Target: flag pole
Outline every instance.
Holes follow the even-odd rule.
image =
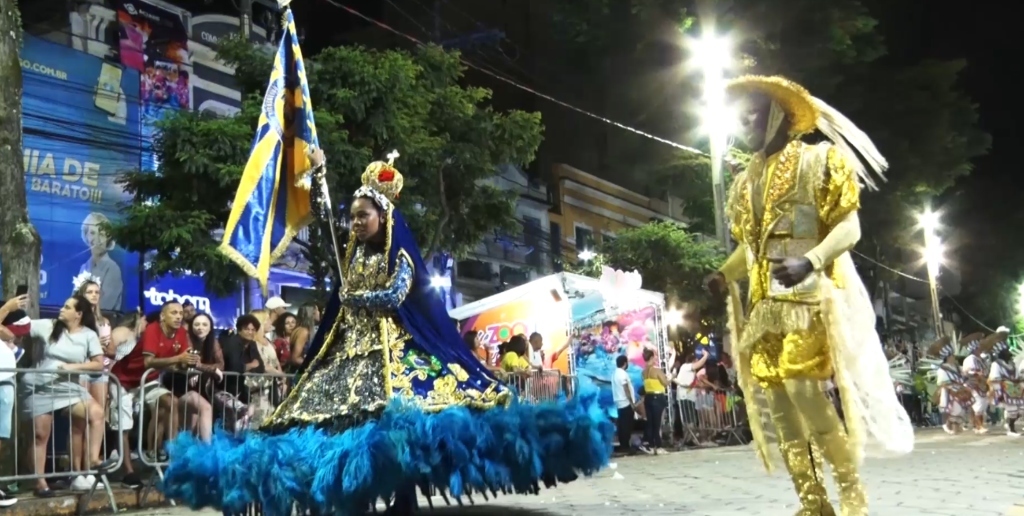
[[[328,225],[333,247],[337,277],[337,282],[339,290],[343,290],[344,284],[341,249],[335,229],[336,226],[332,203],[330,197],[328,185],[326,178],[326,168],[325,164],[321,164],[320,166],[300,175],[297,184],[305,180],[309,174],[315,177],[320,187],[322,194],[321,201],[327,216]],[[290,9],[291,0],[276,0],[280,10],[284,12]]]
[[[335,229],[335,219],[333,211],[333,205],[330,199],[328,184],[326,178],[326,166],[321,166],[319,170],[314,172],[322,192],[322,202],[326,213],[333,246],[339,291],[344,289],[344,283],[341,253],[341,250]]]

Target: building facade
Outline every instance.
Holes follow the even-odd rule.
[[[682,213],[683,201],[670,196],[665,200],[648,197],[565,164],[556,164],[552,171],[551,187],[553,203],[549,217],[550,246],[554,255],[563,263],[575,263],[579,253],[592,250],[601,243],[614,238],[618,231],[658,220],[686,223]]]
[[[471,255],[457,262],[452,273],[456,306],[478,300],[560,270],[564,264],[576,262],[578,253],[592,249],[602,242],[614,238],[617,232],[627,228],[640,226],[654,220],[685,222],[682,216],[682,201],[675,198],[664,200],[650,198],[567,165],[558,164],[553,167],[549,189],[531,182],[523,171],[513,166],[503,166],[500,175],[491,180],[493,186],[516,192],[518,196],[516,215],[521,227],[517,234],[497,234],[480,243]]]
[[[453,272],[456,299],[454,304],[458,305],[484,298],[511,287],[523,284],[543,275],[550,274],[554,269],[553,257],[550,251],[548,235],[550,204],[548,189],[542,185],[530,181],[527,175],[516,166],[504,165],[500,167],[500,174],[486,181],[492,186],[517,193],[516,216],[520,226],[516,231],[509,234],[496,233],[481,242],[469,256],[455,264]]]

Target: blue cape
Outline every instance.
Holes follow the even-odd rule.
[[[467,383],[483,390],[487,384],[494,382],[493,376],[472,353],[458,332],[455,324],[448,314],[443,300],[431,283],[431,276],[420,253],[414,237],[399,210],[393,207],[386,213],[390,221],[384,228],[390,227],[390,234],[386,235],[388,254],[388,271],[393,274],[399,252],[404,250],[413,263],[414,275],[412,287],[397,311],[399,320],[405,330],[412,336],[413,346],[436,358],[443,364],[457,363],[465,369],[470,379]],[[335,286],[323,315],[321,324],[313,341],[306,349],[303,364],[303,370],[319,352],[338,314],[341,304],[338,292],[339,286]],[[349,246],[360,245],[354,240],[350,240]],[[347,268],[351,264],[342,264]]]

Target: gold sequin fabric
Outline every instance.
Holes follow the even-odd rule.
[[[840,495],[840,516],[868,516],[868,504],[866,492],[860,479],[857,463],[849,449],[849,442],[842,430],[838,429],[827,434],[815,436],[820,448],[831,466],[834,480]]]
[[[825,380],[831,378],[833,372],[826,332],[820,316],[815,314],[809,327],[783,334],[779,333],[766,333],[753,344],[750,357],[750,371],[755,380],[766,388],[776,385],[787,379],[806,378]]]
[[[412,279],[411,260],[400,251],[395,273],[388,274],[387,253],[368,253],[359,245],[352,255],[346,274],[346,287],[355,303],[344,306],[319,354],[289,396],[262,429],[269,431],[284,430],[295,426],[309,424],[326,426],[339,431],[379,414],[393,398],[399,397],[416,404],[424,410],[434,411],[457,405],[479,408],[488,408],[509,402],[510,394],[493,378],[471,378],[461,365],[443,362],[419,349],[401,325],[395,311],[406,295]]]
[[[780,451],[784,462],[794,484],[800,503],[796,516],[835,516],[834,509],[829,502],[828,495],[819,475],[815,468],[816,462],[812,460],[811,449],[807,440],[780,442]]]
[[[738,175],[730,188],[726,207],[732,235],[746,252],[750,285],[748,299],[751,306],[771,296],[807,302],[817,301],[816,292],[771,293],[770,265],[767,260],[772,254],[803,255],[822,240],[835,225],[860,207],[859,199],[860,187],[856,171],[840,152],[829,144],[810,146],[796,139],[769,158],[757,153],[752,159],[746,171]],[[824,272],[842,288],[841,278],[836,277],[830,264],[826,264]]]

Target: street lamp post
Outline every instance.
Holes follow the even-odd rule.
[[[921,216],[919,221],[924,233],[924,256],[927,267],[933,327],[937,338],[941,338],[944,334],[937,288],[937,280],[939,273],[939,268],[943,260],[944,248],[936,232],[939,224],[938,214],[928,209]]]
[[[726,38],[715,35],[713,29],[706,31],[696,43],[695,56],[699,61],[703,75],[704,125],[709,137],[709,143],[714,203],[716,235],[721,245],[727,252],[731,251],[731,240],[729,239],[725,214],[725,183],[723,167],[723,160],[728,144],[729,130],[732,120],[725,103],[725,69],[729,62],[729,45]]]

